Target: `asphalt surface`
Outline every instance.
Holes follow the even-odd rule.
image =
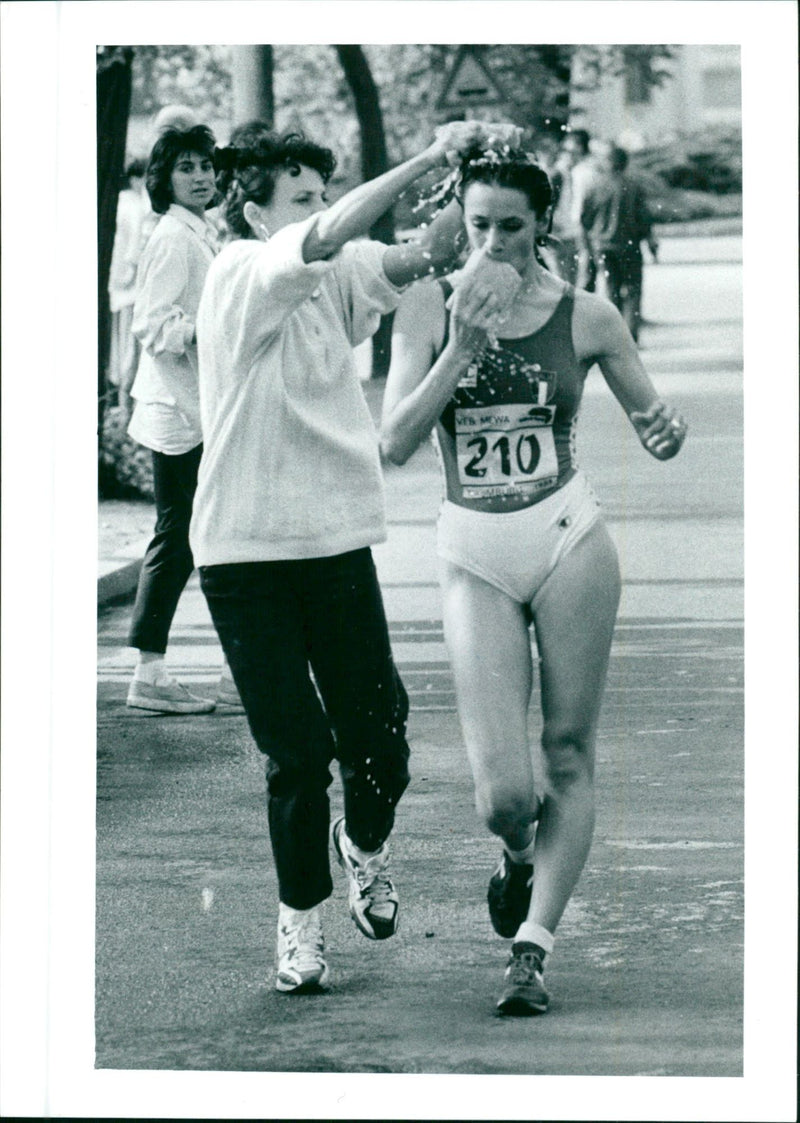
[[[600,495],[621,559],[624,589],[598,743],[598,823],[590,859],[559,929],[547,972],[553,1007],[544,1019],[499,1019],[492,1016],[509,945],[491,932],[484,891],[500,848],[477,820],[442,637],[432,540],[439,490],[435,456],[426,445],[404,469],[386,472],[390,539],[375,550],[398,664],[411,696],[412,783],[399,806],[392,867],[401,896],[401,924],[395,939],[374,945],[358,933],[347,915],[345,888],[336,871],[334,896],[323,906],[332,988],[323,996],[284,996],[272,990],[277,897],[266,826],[263,768],[242,716],[164,717],[125,709],[124,700],[134,656],[124,645],[129,606],[105,605],[99,620],[96,1004],[96,1064],[99,1069],[365,1073],[735,1076],[742,1074],[743,879],[743,635],[741,317],[738,239],[717,238],[680,255],[665,244],[663,264],[647,271],[643,356],[661,393],[683,409],[691,430],[681,457],[665,465],[648,458],[596,372],[589,377],[578,445],[579,459]],[[194,577],[179,606],[168,661],[179,678],[202,689],[214,689],[221,653]],[[338,778],[330,789],[334,811],[342,804]],[[530,713],[532,735],[538,732],[537,698]],[[377,409],[380,386],[367,389]]]

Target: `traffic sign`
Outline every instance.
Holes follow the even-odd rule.
[[[475,105],[487,106],[505,103],[509,100],[496,77],[492,75],[481,57],[482,48],[475,46],[461,46],[446,75],[441,94],[436,104],[437,108],[460,109]]]

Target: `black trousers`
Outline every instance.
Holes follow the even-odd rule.
[[[170,455],[152,452],[155,502],[157,518],[153,537],[147,549],[140,574],[128,641],[129,645],[143,651],[165,653],[170,629],[180,596],[194,568],[193,558],[189,544],[189,528],[202,448],[202,444],[184,454]]]
[[[267,817],[282,903],[303,910],[322,902],[332,891],[328,850],[330,763],[336,758],[341,773],[348,835],[357,846],[369,851],[379,848],[392,829],[396,805],[408,783],[408,747],[405,736],[408,699],[392,658],[385,615],[371,551],[367,548],[332,557],[209,566],[200,568],[201,585],[259,749],[267,756]]]
[[[600,267],[605,287],[605,293],[621,312],[634,339],[638,341],[641,318],[642,289],[643,285],[643,260],[641,251],[621,252],[609,249],[600,252]]]

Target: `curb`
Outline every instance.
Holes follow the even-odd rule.
[[[127,563],[99,577],[97,584],[97,602],[99,607],[119,599],[130,596],[135,592],[142,564],[142,558]]]
[[[725,236],[741,236],[743,231],[743,217],[739,215],[731,215],[664,223],[655,221],[653,225],[659,238],[685,238]]]

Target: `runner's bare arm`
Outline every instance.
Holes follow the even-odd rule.
[[[395,313],[391,347],[391,362],[384,394],[380,434],[381,453],[390,462],[402,465],[430,433],[438,415],[435,408],[441,396],[441,411],[449,396],[440,389],[440,394],[432,393],[431,381],[426,377],[431,370],[437,349],[441,346],[444,327],[444,299],[439,285],[420,283],[411,286],[404,295]]]
[[[608,301],[594,294],[578,293],[573,327],[576,352],[583,361],[598,364],[610,388],[630,419],[644,447],[656,458],[666,460],[678,454],[686,435],[687,425],[682,416],[660,399],[643,365],[636,345],[619,311]]]

